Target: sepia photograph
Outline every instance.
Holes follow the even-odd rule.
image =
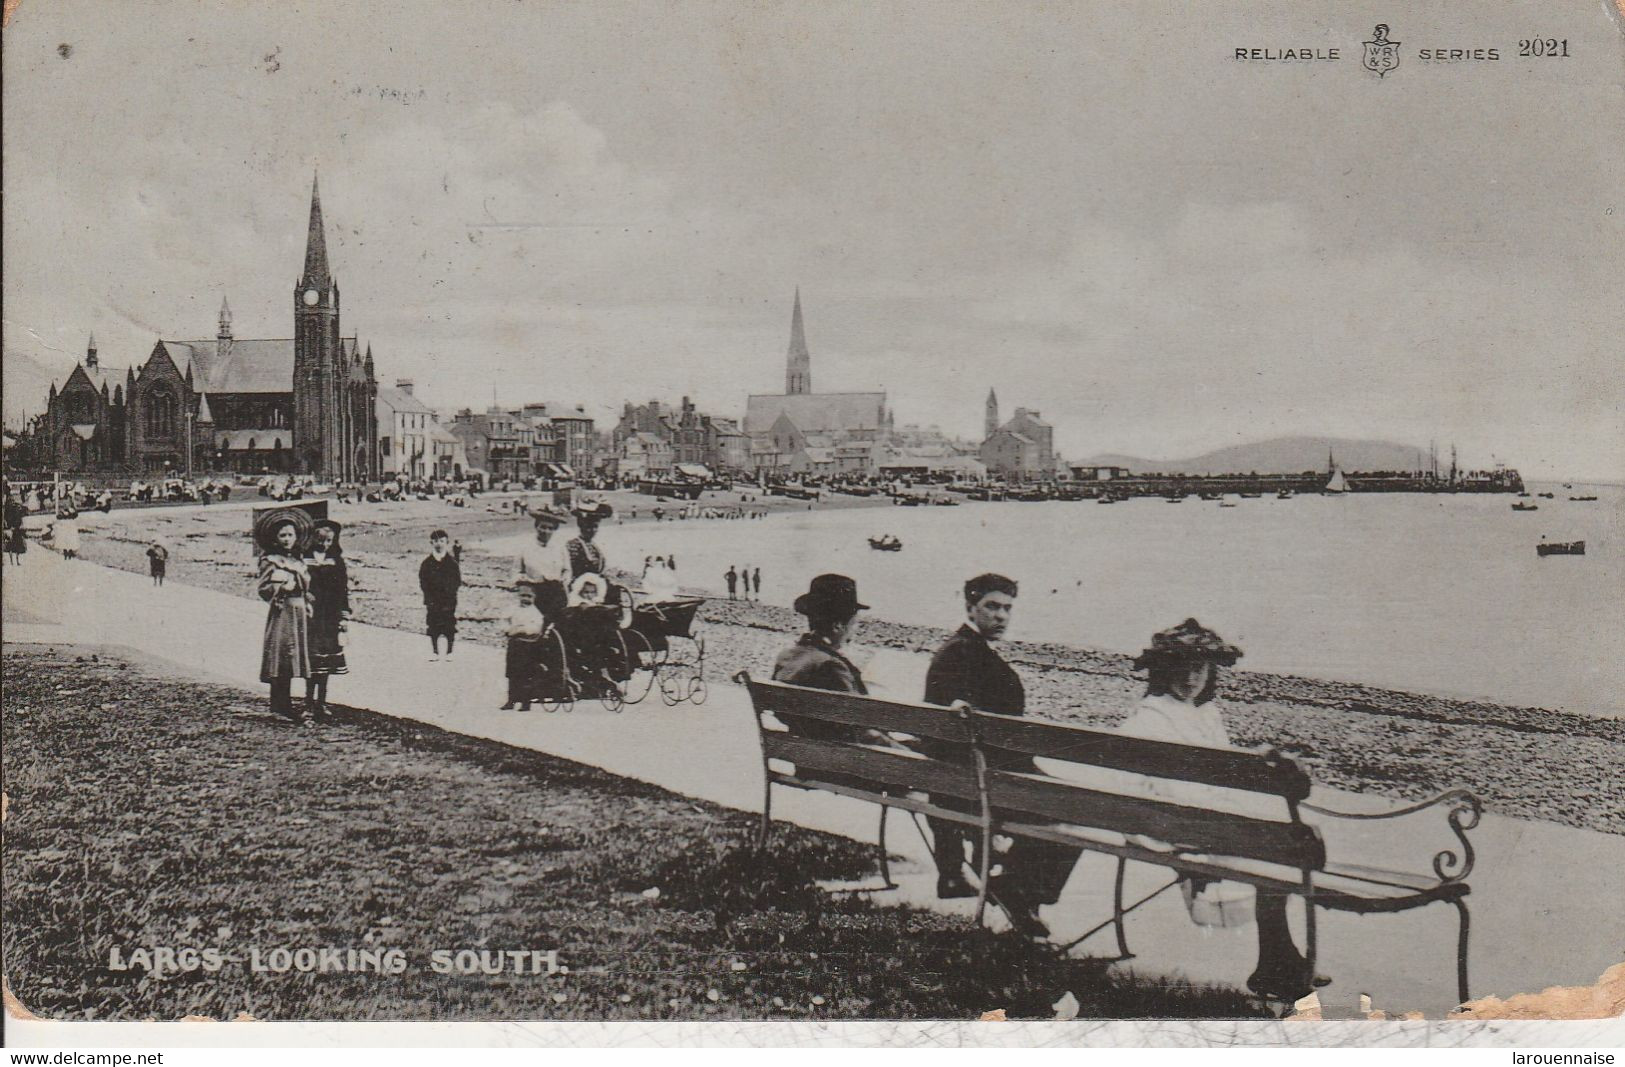
[[[665,1043],[1140,1044],[1625,1044],[1625,2],[1347,2],[618,0],[6,1],[3,35],[3,984],[8,1044],[169,1043],[182,1019],[276,1045],[256,1024],[469,1023],[509,1044],[641,1043],[653,1024],[705,1024]]]

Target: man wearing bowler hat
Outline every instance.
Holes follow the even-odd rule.
[[[858,613],[869,607],[858,600],[854,579],[840,574],[823,574],[812,579],[808,590],[794,601],[794,610],[807,617],[808,629],[794,644],[779,654],[771,677],[776,681],[811,688],[868,695],[860,670],[841,651],[856,629]],[[780,717],[792,734],[826,740],[865,741],[874,733],[857,727],[786,715]]]
[[[1007,632],[1018,591],[1017,583],[1004,575],[988,573],[967,580],[963,589],[967,620],[935,653],[926,676],[924,702],[943,706],[963,702],[980,711],[1018,717],[1025,712],[1025,690],[1018,673],[991,646]],[[1038,906],[1056,902],[1079,856],[1079,849],[1018,838],[999,861],[1003,872],[990,879],[989,892],[1017,930],[1031,937],[1046,937],[1049,930],[1037,914]],[[938,896],[948,898],[976,895],[963,873],[966,840],[973,840],[962,824],[930,817],[934,855],[938,869]],[[989,762],[1003,770],[1035,772],[1030,757],[992,752]],[[922,742],[921,748],[947,758],[964,758],[954,747]],[[975,811],[957,798],[933,796],[933,803],[955,810]]]

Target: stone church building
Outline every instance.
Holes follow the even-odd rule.
[[[158,340],[143,364],[120,372],[102,365],[92,337],[85,357],[60,388],[51,386],[42,434],[46,464],[61,471],[152,476],[223,471],[309,474],[326,481],[363,481],[378,478],[377,376],[370,345],[364,351],[355,336],[343,336],[340,320],[340,290],[328,262],[318,185],[313,181],[304,267],[293,289],[293,336],[261,340],[234,337],[230,307],[223,299],[214,339],[182,341]]]

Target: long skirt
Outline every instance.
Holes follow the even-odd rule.
[[[321,675],[347,674],[348,670],[339,630],[341,620],[336,614],[329,615],[319,611],[309,619],[308,627],[311,673]]]
[[[309,645],[309,625],[305,600],[301,595],[271,602],[264,635],[260,678],[264,682],[292,678],[307,678],[313,673]]]

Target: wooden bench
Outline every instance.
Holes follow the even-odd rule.
[[[760,843],[769,840],[773,786],[830,791],[881,805],[879,843],[885,885],[892,886],[885,848],[886,812],[895,807],[973,826],[980,834],[977,921],[984,919],[994,834],[1064,845],[1117,857],[1112,917],[1065,946],[1067,950],[1110,925],[1115,928],[1121,959],[1130,958],[1124,925],[1126,915],[1187,876],[1243,882],[1267,891],[1301,897],[1305,904],[1306,954],[1312,970],[1317,954],[1316,908],[1366,914],[1398,912],[1442,901],[1458,910],[1457,983],[1460,1001],[1468,1000],[1469,875],[1475,858],[1466,833],[1478,824],[1481,803],[1466,790],[1451,790],[1424,802],[1375,813],[1339,813],[1308,803],[1312,780],[1296,762],[1279,753],[1203,748],[972,710],[887,700],[755,680],[742,671],[735,678],[749,689],[761,744],[765,784]],[[1432,858],[1431,872],[1401,871],[1329,859],[1321,832],[1301,818],[1306,810],[1326,819],[1387,820],[1440,806],[1461,850],[1442,850]],[[1132,861],[1164,867],[1177,876],[1156,892],[1124,907],[1125,866]],[[1082,776],[1108,780],[1081,782],[1026,770],[1031,756],[1063,762]],[[873,741],[803,736],[809,725],[822,734],[846,727],[881,732]],[[912,739],[928,739],[954,758],[928,756],[909,747]],[[946,796],[968,802],[969,814],[933,802]],[[1274,818],[1226,811],[1231,806],[1270,810]],[[1148,794],[1147,783],[1162,794],[1181,797],[1183,804]],[[783,723],[787,715],[801,730],[792,734]],[[1189,802],[1193,786],[1203,799]]]

